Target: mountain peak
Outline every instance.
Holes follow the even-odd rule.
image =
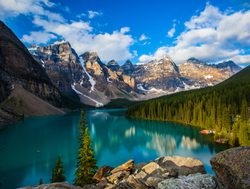
[[[88,51],[84,53],[80,56],[82,56],[84,61],[86,62],[89,61],[93,61],[91,62],[98,61],[96,62],[101,63],[101,61],[99,57],[97,52],[90,52]]]
[[[118,65],[118,64],[114,59],[112,60],[107,63],[107,66],[112,65]]]
[[[185,62],[196,64],[206,64],[206,62],[200,60],[194,57],[192,57],[186,60],[188,61]]]
[[[235,73],[241,70],[241,67],[237,65],[234,61],[230,60],[226,60],[228,61],[224,61],[220,63],[212,65],[214,67],[221,69],[226,69],[234,73]]]
[[[118,71],[120,69],[120,65],[114,60],[112,60],[107,63],[107,67],[113,71]]]

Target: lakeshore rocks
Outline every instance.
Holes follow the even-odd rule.
[[[215,172],[219,188],[225,188],[232,189],[236,188],[239,189],[243,189],[250,188],[250,147],[237,147],[239,148],[234,148],[221,152],[217,154],[210,160],[212,167]]]
[[[108,166],[101,167],[93,178],[99,182],[97,183],[83,186],[83,189],[160,189],[225,189],[243,189],[250,188],[250,147],[240,147],[238,148],[233,148],[220,153],[216,155],[211,160],[212,167],[216,174],[215,176],[207,174],[201,161],[193,158],[174,156],[168,156],[157,158],[156,160],[146,163],[134,164],[134,160],[130,160],[114,169]],[[52,189],[80,189],[79,187],[73,186],[66,183],[55,183],[47,185],[42,185],[34,187],[27,187],[22,189],[43,189],[47,188]]]
[[[133,160],[130,160],[123,164],[115,168],[110,172],[110,176],[106,177],[107,182],[108,182],[105,188],[111,188],[109,189],[120,188],[136,188],[140,189],[140,188],[144,189],[151,188],[158,188],[158,184],[166,180],[173,178],[178,178],[178,176],[184,176],[198,173],[201,174],[206,173],[203,165],[201,161],[196,159],[176,156],[171,157],[166,155],[165,157],[161,157],[153,161],[146,163],[141,163],[135,165]],[[195,179],[194,186],[199,181],[196,181],[198,176],[193,178]],[[97,172],[104,172],[102,168]],[[188,177],[189,180],[192,180],[193,177]],[[199,179],[201,180],[202,178],[200,175]],[[200,181],[201,184],[199,186],[203,183]]]
[[[111,173],[114,174],[121,171],[128,171],[128,172],[132,170],[134,167],[134,160],[130,160],[125,163],[112,170]]]
[[[203,163],[199,160],[192,158],[188,157],[172,156],[168,156],[159,158],[156,160],[159,164],[159,165],[165,169],[167,169],[170,174],[175,177],[179,175],[180,176],[198,173],[201,173],[205,174],[206,172],[204,168]]]

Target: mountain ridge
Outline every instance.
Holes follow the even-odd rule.
[[[210,65],[195,58],[191,58],[177,66],[169,56],[163,56],[162,58],[156,59],[144,64],[138,65],[133,64],[129,59],[124,64],[120,65],[113,59],[105,64],[99,57],[97,52],[86,52],[81,55],[75,54],[75,62],[73,61],[64,59],[67,65],[73,65],[79,69],[77,69],[79,78],[77,79],[73,78],[69,79],[67,85],[69,90],[71,90],[73,85],[76,85],[80,92],[77,92],[80,97],[82,103],[83,103],[95,106],[97,100],[99,104],[106,104],[113,99],[126,98],[130,100],[144,100],[161,96],[167,94],[171,94],[179,91],[188,90],[196,88],[202,88],[214,85],[230,77],[241,69],[234,63],[226,64]],[[44,47],[37,47],[35,52],[34,48],[30,50],[34,57],[38,56],[43,63],[40,63],[44,66],[48,73],[50,73],[49,68],[50,61],[53,61],[53,57],[51,56],[52,60],[48,61],[49,58],[41,55],[43,53],[42,48],[48,49],[46,46]],[[49,45],[49,47],[55,52],[59,52],[59,49],[63,48],[63,44],[69,44],[68,51],[75,52],[68,41],[59,42]],[[54,61],[56,66],[61,67],[60,62]],[[56,80],[58,83],[58,78],[54,79],[52,76],[51,81]],[[83,61],[79,65],[80,58],[81,56]],[[54,54],[51,50],[48,54]],[[59,87],[56,82],[52,82]],[[88,101],[93,98],[92,102]],[[65,92],[63,88],[61,92]],[[75,91],[76,87],[72,90]],[[54,57],[57,57],[56,53]]]

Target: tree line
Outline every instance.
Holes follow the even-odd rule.
[[[222,83],[215,86],[197,90],[187,91],[143,102],[128,109],[126,115],[131,118],[135,118],[153,120],[169,121],[192,125],[205,129],[215,130],[215,139],[223,139],[233,146],[242,145],[250,145],[250,77],[250,67],[247,67],[236,75]]]

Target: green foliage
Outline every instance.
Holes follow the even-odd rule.
[[[215,130],[217,134],[216,138],[224,137],[224,138],[228,139],[231,145],[250,145],[250,125],[249,121],[250,115],[249,116],[250,108],[250,67],[246,68],[229,79],[213,87],[209,87],[202,89],[182,92],[146,101],[129,108],[126,113],[127,116],[133,118],[155,120],[178,122],[182,123]]]
[[[85,128],[84,114],[81,111],[80,124],[81,128],[80,129],[80,144],[78,152],[78,156],[77,167],[75,174],[76,178],[75,179],[74,184],[78,186],[83,186],[87,184],[90,184],[94,182],[94,180],[92,179],[97,169],[96,162],[96,160],[94,156],[94,152],[91,146],[91,140],[88,128]],[[84,129],[84,133],[83,131]]]
[[[52,174],[51,183],[58,182],[64,182],[66,180],[66,176],[65,178],[64,173],[63,164],[60,157],[59,156],[56,162],[56,164],[52,172]]]

